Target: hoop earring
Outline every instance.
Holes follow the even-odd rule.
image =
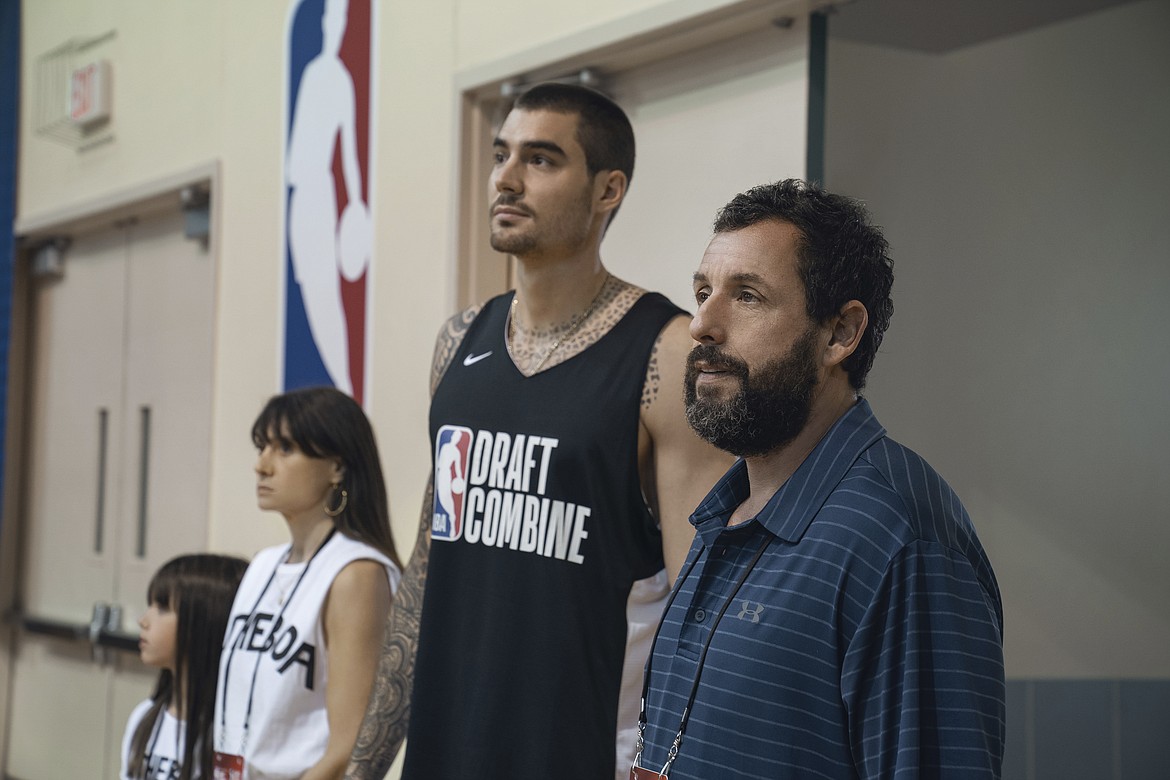
[[[326,515],[332,518],[339,516],[346,508],[348,501],[348,494],[346,490],[338,485],[333,486],[334,493],[339,490],[341,495],[341,499],[339,505],[334,509],[330,509],[327,500],[324,510]]]

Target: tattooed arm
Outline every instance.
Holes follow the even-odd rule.
[[[695,531],[689,521],[690,514],[718,480],[734,462],[734,458],[716,449],[695,434],[686,421],[683,390],[687,355],[693,343],[689,333],[690,317],[680,316],[667,323],[655,344],[647,368],[643,391],[641,414],[643,432],[649,439],[649,451],[641,458],[644,489],[659,518],[667,573],[672,582],[676,578],[688,552]]]
[[[415,545],[392,604],[384,635],[380,662],[368,705],[345,777],[352,780],[382,780],[393,762],[406,736],[422,605],[429,556],[433,474],[428,479],[422,506]],[[436,340],[430,380],[430,392],[432,396],[481,306],[473,306],[447,321]]]

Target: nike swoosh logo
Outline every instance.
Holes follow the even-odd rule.
[[[464,366],[470,366],[488,357],[492,354],[492,350],[479,355],[473,355],[469,354],[464,358],[463,363]]]

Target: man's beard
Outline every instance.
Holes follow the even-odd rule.
[[[500,205],[507,205],[524,209],[528,216],[529,224],[524,232],[505,229],[497,233],[494,229],[490,231],[489,240],[491,246],[495,251],[520,257],[536,252],[541,252],[556,248],[576,249],[587,240],[589,233],[587,216],[591,207],[591,189],[583,189],[573,209],[582,216],[578,221],[574,219],[575,214],[562,215],[558,218],[547,218],[553,220],[539,226],[535,224],[535,214],[514,195],[502,194],[491,203],[491,210]]]
[[[698,435],[718,448],[740,457],[754,457],[775,451],[795,439],[807,423],[817,382],[815,353],[816,331],[811,328],[799,338],[786,355],[750,372],[746,363],[724,353],[714,345],[700,345],[693,348],[688,357],[684,391],[687,420]],[[736,375],[740,380],[740,390],[731,399],[699,398],[695,385],[699,372],[695,364],[700,359],[709,366]]]
[[[489,239],[492,249],[498,252],[515,255],[526,255],[535,249],[537,245],[537,238],[530,232],[509,235],[505,230],[498,235],[494,229],[490,231]],[[497,205],[515,205],[515,198],[501,197],[491,204],[492,209]],[[532,214],[528,211],[528,219],[532,220]]]

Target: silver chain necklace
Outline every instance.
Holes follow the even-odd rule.
[[[564,334],[556,339],[532,370],[530,375],[538,374],[541,369],[562,344],[571,338],[585,321],[590,317],[596,308],[608,283],[611,275],[607,272],[602,284],[597,293],[587,308],[575,317]],[[514,295],[510,310],[507,331],[509,346],[514,345],[514,332],[517,310],[518,296]]]

